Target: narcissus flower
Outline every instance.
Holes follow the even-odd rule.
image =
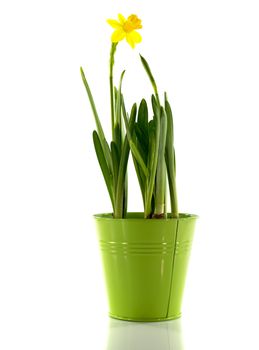
[[[142,27],[141,20],[136,16],[138,15],[131,14],[126,20],[123,15],[119,14],[118,16],[118,20],[108,19],[107,22],[110,25],[115,29],[111,37],[112,42],[116,43],[123,40],[125,38],[127,39],[126,40],[132,48],[134,48],[136,44],[141,42],[142,38],[141,35],[135,30],[143,28]]]

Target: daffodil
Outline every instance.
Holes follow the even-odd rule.
[[[127,19],[121,14],[118,15],[118,20],[108,19],[107,22],[110,25],[115,29],[111,37],[111,39],[113,43],[117,43],[125,38],[126,38],[126,40],[132,48],[134,48],[136,44],[141,42],[142,38],[141,35],[135,30],[143,28],[142,27],[141,20],[134,14],[130,15]]]
[[[175,157],[172,110],[165,94],[164,103],[161,104],[156,82],[147,61],[140,54],[140,59],[153,87],[154,93],[151,98],[152,109],[151,114],[152,119],[149,118],[149,112],[146,100],[142,99],[139,108],[135,102],[129,113],[127,111],[122,86],[125,70],[121,73],[118,86],[114,85],[113,75],[117,48],[119,42],[125,39],[133,49],[141,40],[138,30],[142,28],[141,20],[133,14],[126,18],[119,14],[117,20],[111,19],[106,20],[114,29],[111,38],[111,44],[109,66],[109,79],[111,118],[111,143],[108,144],[90,88],[82,68],[81,74],[93,113],[97,129],[93,133],[93,141],[97,157],[111,201],[114,219],[127,218],[127,206],[128,190],[127,171],[129,155],[131,153],[140,187],[144,206],[144,218],[149,219],[158,219],[167,218],[167,208],[166,201],[168,183],[171,203],[171,212],[170,217],[179,219],[175,173]]]

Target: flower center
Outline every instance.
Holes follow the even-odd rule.
[[[142,28],[141,21],[136,15],[130,15],[126,21],[123,26],[123,30],[127,33],[131,32],[132,31],[137,29],[141,29]]]

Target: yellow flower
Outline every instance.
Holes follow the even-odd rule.
[[[126,38],[127,41],[132,48],[134,48],[136,43],[140,43],[142,39],[141,35],[136,31],[136,29],[140,29],[142,28],[141,21],[137,16],[138,15],[131,14],[126,20],[123,15],[119,14],[118,16],[118,20],[108,19],[107,22],[110,25],[115,29],[111,37],[112,42],[116,43]]]

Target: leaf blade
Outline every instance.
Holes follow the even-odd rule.
[[[104,153],[100,140],[98,133],[95,131],[93,131],[93,141],[98,161],[104,178],[112,204],[112,205],[114,209],[114,199],[113,184],[113,180],[112,175],[109,170]]]
[[[125,208],[126,204],[124,203],[123,202],[123,198],[127,197],[127,193],[123,194],[124,193],[127,180],[126,175],[128,161],[130,148],[129,146],[129,142],[127,137],[125,137],[122,148],[120,163],[119,168],[117,186],[116,191],[115,204],[115,208],[114,212],[116,218],[120,218],[123,216],[123,212],[125,212]],[[137,106],[133,105],[129,121],[129,130],[131,133],[135,122],[136,114],[136,107]]]
[[[165,110],[167,117],[168,128],[167,132],[165,152],[165,158],[167,170],[170,197],[171,209],[172,217],[178,218],[179,215],[178,210],[178,205],[176,185],[176,167],[174,143],[174,135],[173,116],[172,112],[171,107],[167,99],[167,97],[165,94]]]
[[[84,71],[82,67],[80,67],[80,71],[82,80],[86,90],[88,97],[92,110],[94,117],[97,130],[103,149],[105,156],[108,161],[109,170],[112,172],[112,161],[109,147],[107,142],[105,136],[96,108],[95,104],[90,87],[86,78]]]

